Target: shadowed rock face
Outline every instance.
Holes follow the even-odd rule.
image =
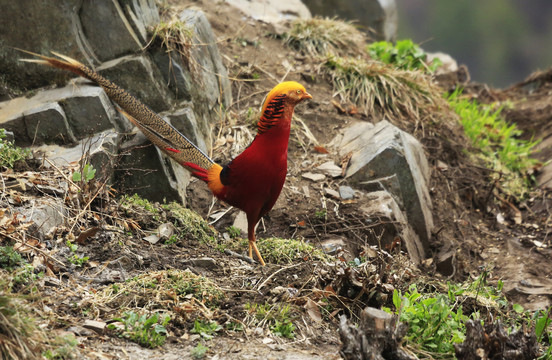
[[[389,219],[402,224],[404,231],[404,238],[411,257],[414,261],[420,261],[429,251],[429,243],[433,226],[432,205],[427,186],[429,179],[429,168],[422,146],[416,139],[384,120],[375,125],[365,122],[355,122],[343,131],[343,135],[337,143],[341,156],[352,154],[346,175],[350,184],[357,188],[372,192],[385,191],[396,201],[396,207],[385,205],[389,201],[376,198],[370,207],[376,209],[383,206],[389,208],[394,218]]]
[[[12,132],[18,146],[38,146],[44,156],[53,156],[65,165],[79,161],[83,157],[123,190],[131,191],[154,200],[184,200],[185,192],[190,176],[180,165],[170,161],[143,138],[127,138],[133,127],[128,120],[119,114],[103,90],[81,79],[67,83],[73,74],[44,66],[19,62],[18,59],[27,57],[9,46],[44,54],[54,51],[67,55],[96,68],[99,73],[125,89],[155,111],[160,112],[186,136],[193,140],[203,151],[208,151],[210,123],[219,118],[218,110],[221,105],[228,106],[232,100],[229,80],[217,47],[217,41],[205,16],[201,11],[188,9],[182,12],[180,19],[190,31],[193,43],[201,46],[192,47],[192,61],[200,65],[191,71],[179,56],[169,57],[164,48],[152,46],[144,52],[143,48],[149,41],[148,28],[159,23],[159,14],[154,0],[103,0],[93,1],[63,0],[52,2],[40,2],[25,0],[18,2],[0,0],[2,26],[0,30],[0,45],[0,99],[8,100],[0,103],[0,127]],[[36,94],[13,98],[13,95],[29,89],[37,89]],[[36,88],[55,83],[61,88],[42,90]],[[106,143],[106,133],[113,134]]]

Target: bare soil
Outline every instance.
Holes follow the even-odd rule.
[[[61,229],[50,239],[41,239],[26,248],[29,260],[39,256],[46,265],[48,277],[37,285],[44,327],[53,333],[62,334],[70,331],[78,335],[80,357],[94,359],[186,359],[202,339],[189,331],[197,314],[224,324],[236,320],[245,323],[244,332],[222,330],[214,339],[203,342],[209,347],[207,357],[217,359],[339,359],[338,315],[354,318],[367,304],[378,307],[389,303],[392,290],[423,279],[463,281],[477,276],[486,268],[491,282],[502,280],[507,298],[530,309],[543,309],[552,303],[552,248],[550,242],[552,195],[545,190],[535,188],[530,198],[520,203],[494,195],[495,183],[490,180],[488,170],[470,161],[464,151],[469,146],[454,118],[420,127],[403,119],[390,119],[398,126],[410,132],[423,143],[432,169],[430,186],[434,210],[433,256],[418,267],[412,265],[399,247],[364,255],[371,260],[356,269],[347,264],[370,245],[377,245],[377,238],[362,219],[358,209],[365,201],[365,195],[358,191],[353,200],[343,201],[326,196],[323,188],[336,189],[348,180],[340,178],[314,182],[300,175],[329,160],[341,163],[337,151],[327,144],[353,119],[374,122],[379,120],[368,114],[342,114],[335,105],[330,82],[317,71],[317,62],[282,45],[272,26],[248,19],[224,2],[202,0],[183,5],[174,0],[172,6],[196,6],[205,11],[219,40],[219,46],[232,79],[234,104],[229,108],[229,116],[213,126],[213,157],[220,162],[228,161],[235,153],[235,145],[246,146],[248,141],[238,142],[256,130],[246,122],[251,109],[257,109],[267,91],[283,79],[303,82],[315,99],[295,110],[317,140],[308,139],[296,123],[290,143],[288,175],[284,189],[276,205],[256,231],[258,238],[296,238],[317,245],[327,240],[342,239],[348,244],[339,264],[324,264],[307,258],[290,264],[271,264],[261,267],[220,251],[190,235],[171,245],[150,244],[142,238],[171,216],[161,209],[161,220],[147,214],[125,213],[106,190],[91,203],[93,211],[83,215],[74,234],[100,225],[103,230],[83,241],[78,250],[90,258],[82,269],[69,264],[64,242],[70,229]],[[94,301],[94,294],[141,274],[168,269],[188,269],[213,281],[226,295],[219,307],[201,311],[201,305],[170,323],[168,343],[152,351],[108,333],[99,334],[74,330],[88,319],[108,321],[120,313],[111,303],[102,306]],[[469,92],[484,102],[511,100],[512,106],[506,112],[507,119],[515,122],[530,136],[538,136],[550,131],[550,119],[552,78],[543,77],[505,90],[490,89],[480,84],[464,83]],[[246,303],[284,302],[291,304],[296,333],[292,340],[274,336],[267,327],[258,327],[247,322]],[[228,209],[225,204],[214,202],[204,183],[197,181],[189,185],[187,206],[212,222],[210,215]],[[19,189],[2,194],[2,206],[31,203],[34,198],[50,195],[31,189]],[[212,225],[222,235],[238,213],[232,209]],[[20,172],[2,174],[3,179],[31,179],[34,171]],[[319,319],[309,311],[312,303],[329,306]],[[458,84],[454,74],[439,80],[445,89]],[[54,186],[61,181],[55,170],[42,171],[42,176],[58,179],[47,185]],[[451,266],[439,269],[441,257],[448,252],[452,255]],[[6,243],[21,240],[16,233],[0,237]],[[200,258],[211,258],[207,266],[189,261]],[[549,148],[540,153],[543,161],[549,158]],[[279,287],[293,294],[283,299]],[[518,224],[514,221],[518,209],[523,220]]]

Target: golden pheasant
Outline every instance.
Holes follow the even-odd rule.
[[[287,174],[287,153],[291,122],[295,106],[303,100],[313,98],[300,83],[290,81],[280,83],[269,92],[264,101],[258,125],[258,133],[251,144],[243,152],[224,167],[216,163],[160,116],[126,91],[74,59],[53,52],[58,58],[48,57],[24,51],[39,58],[22,60],[67,70],[92,81],[101,86],[109,97],[120,107],[120,111],[134,124],[157,146],[169,156],[191,171],[194,176],[206,182],[209,188],[216,197],[246,212],[248,224],[249,257],[253,258],[252,251],[264,267],[265,263],[256,245],[255,228],[258,221],[272,209],[282,189]]]

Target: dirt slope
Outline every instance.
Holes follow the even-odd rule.
[[[150,244],[142,239],[165,221],[183,224],[176,214],[157,204],[153,213],[134,207],[122,207],[106,188],[92,203],[93,212],[81,213],[77,204],[68,218],[69,224],[76,223],[81,231],[100,226],[103,230],[83,240],[78,251],[91,259],[81,268],[66,261],[70,254],[65,246],[69,228],[61,228],[49,238],[22,248],[30,259],[41,257],[48,276],[36,287],[41,299],[39,312],[45,328],[56,334],[74,333],[78,335],[80,357],[94,359],[173,359],[190,358],[192,350],[202,343],[209,348],[207,356],[216,359],[339,359],[338,315],[344,314],[354,319],[365,305],[380,306],[388,301],[392,290],[426,274],[444,280],[436,268],[437,260],[429,259],[419,269],[411,265],[404,254],[394,251],[391,256],[373,253],[369,264],[353,269],[344,264],[323,264],[309,254],[263,268],[248,263],[238,256],[226,253],[194,233],[181,231],[175,244]],[[235,155],[235,144],[245,147],[254,129],[247,126],[248,114],[259,106],[265,93],[282,80],[296,80],[304,83],[315,100],[298,108],[297,113],[314,136],[309,140],[299,125],[294,129],[290,146],[289,176],[278,203],[258,229],[258,237],[300,238],[314,244],[328,238],[363,239],[370,230],[366,227],[355,227],[358,211],[356,202],[343,202],[323,196],[322,185],[333,188],[347,181],[340,179],[316,183],[301,177],[301,173],[328,160],[340,161],[336,153],[322,154],[314,150],[315,145],[325,146],[353,119],[378,121],[370,116],[341,114],[332,103],[332,88],[327,79],[316,71],[316,62],[283,46],[281,41],[271,36],[275,31],[272,26],[247,19],[223,2],[204,0],[182,5],[172,0],[173,6],[197,6],[205,11],[214,29],[233,84],[233,104],[229,109],[229,117],[214,125],[214,158],[223,162]],[[491,281],[503,280],[510,300],[534,309],[549,306],[552,294],[552,265],[549,234],[552,202],[550,193],[536,189],[529,200],[517,205],[491,197],[493,186],[486,170],[471,163],[463,152],[468,145],[458,126],[451,126],[452,121],[443,121],[447,126],[422,129],[406,122],[397,122],[404,130],[412,132],[424,144],[432,169],[431,185],[435,219],[434,254],[452,253],[452,280],[463,280],[480,274],[483,266],[491,271]],[[168,326],[168,342],[161,347],[151,350],[111,335],[84,331],[81,327],[87,318],[109,322],[123,305],[136,304],[150,311],[159,310],[179,315]],[[514,106],[506,113],[525,130],[543,128],[548,120],[542,109],[551,107],[550,78],[527,94],[526,85],[499,92],[473,83],[468,88],[482,101],[511,100]],[[211,280],[224,295],[213,307],[203,305],[212,295],[208,291],[182,298],[169,291],[150,291],[147,284],[139,288],[130,288],[133,279],[150,276],[148,281],[157,284],[167,283],[166,271],[184,270]],[[251,304],[290,304],[295,333],[292,339],[275,336],[267,325],[256,323],[247,307]],[[214,203],[204,184],[195,181],[189,188],[189,207],[208,220],[211,214],[227,209],[224,204]],[[2,207],[30,206],[36,198],[52,196],[32,186],[8,191],[1,196]],[[243,331],[222,330],[211,340],[201,340],[201,336],[189,332],[198,316],[227,326],[237,321],[243,325]],[[31,184],[38,175],[56,180],[47,184],[56,187],[61,175],[55,170],[2,173],[2,180]],[[233,221],[235,213],[232,209],[212,225],[222,234]],[[3,237],[3,242],[21,241],[20,232]],[[124,296],[115,294],[113,289],[129,285]],[[519,225],[513,221],[518,208],[523,220]],[[79,191],[70,191],[68,199],[79,199]],[[327,214],[322,219],[316,213],[324,208]],[[62,173],[69,176],[71,169],[64,169]],[[505,219],[497,222],[498,213]],[[358,247],[367,246],[359,240]]]

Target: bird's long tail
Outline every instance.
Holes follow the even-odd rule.
[[[67,70],[92,81],[102,87],[111,100],[118,104],[120,111],[135,125],[157,146],[169,156],[191,171],[193,175],[207,182],[216,174],[220,172],[221,167],[211,159],[193,143],[159,115],[126,91],[78,61],[69,57],[53,52],[58,58],[44,56],[23,50],[21,51],[37,57],[36,59],[21,59],[21,61],[43,64],[56,68]]]

